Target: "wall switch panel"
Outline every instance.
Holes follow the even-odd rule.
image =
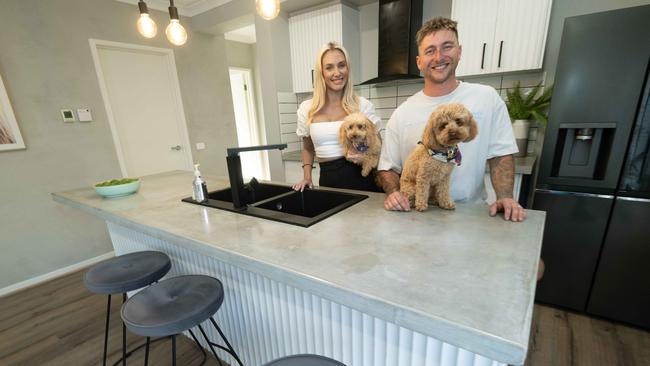
[[[62,109],[60,110],[62,118],[62,119],[64,123],[71,123],[75,121],[76,120],[72,110],[70,109]]]
[[[197,150],[201,150],[205,149],[205,143],[201,142],[197,143],[196,144],[196,148]]]
[[[89,108],[84,108],[80,109],[77,109],[77,114],[80,122],[89,122],[93,121],[91,112]]]

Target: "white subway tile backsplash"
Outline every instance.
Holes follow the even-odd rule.
[[[289,145],[288,146],[287,151],[297,151],[302,150],[302,147],[300,142],[291,142],[287,144]]]
[[[376,112],[379,117],[383,119],[387,119],[390,118],[395,109],[396,108],[388,108],[386,109],[376,109]]]
[[[468,77],[462,78],[460,79],[466,82],[475,83],[491,86],[497,90],[501,88],[502,78],[502,76],[480,76],[478,77]]]
[[[281,140],[283,143],[296,142],[300,142],[300,138],[294,133],[283,133],[281,136]]]
[[[423,82],[418,82],[416,83],[408,84],[404,84],[398,85],[398,90],[397,95],[399,96],[403,96],[408,97],[413,95],[421,90],[422,90],[423,86],[424,86]]]
[[[298,106],[296,103],[281,103],[278,105],[279,111],[279,113],[283,114],[286,113],[286,114],[293,113],[295,114],[297,110]]]
[[[396,102],[396,98],[394,95],[393,97],[385,98],[371,98],[370,100],[374,105],[376,109],[385,108],[395,108],[397,107]]]
[[[503,75],[502,77],[501,88],[511,88],[515,86],[518,81],[522,87],[531,87],[535,86],[544,80],[544,72],[535,72],[533,73],[517,74]]]
[[[370,98],[370,90],[368,86],[358,86],[354,88],[356,93],[358,95],[367,99]]]
[[[297,110],[295,110],[291,113],[281,113],[280,116],[280,122],[281,124],[288,123],[293,123],[297,122]]]
[[[278,103],[297,103],[297,98],[295,93],[287,92],[279,92],[277,93],[278,97]]]
[[[396,101],[397,106],[401,105],[402,103],[406,101],[409,97],[405,96],[400,96],[402,97],[397,97],[397,103]]]
[[[283,134],[289,133],[293,133],[295,134],[297,128],[297,124],[295,123],[288,123],[286,124],[281,124],[280,126],[282,135]]]
[[[397,94],[397,87],[393,85],[394,86],[386,86],[378,87],[374,86],[370,87],[370,98],[376,98],[395,97]]]

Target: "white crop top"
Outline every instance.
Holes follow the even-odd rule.
[[[343,156],[343,150],[338,141],[338,130],[343,121],[318,122],[310,123],[307,130],[306,122],[312,100],[310,99],[301,103],[297,112],[297,128],[296,132],[299,137],[311,137],[314,145],[316,156],[322,158],[331,158]],[[376,125],[380,122],[380,118],[375,114],[375,109],[373,104],[363,97],[359,97],[359,111],[363,113]]]

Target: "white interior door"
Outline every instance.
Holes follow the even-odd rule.
[[[229,68],[231,89],[235,116],[238,141],[240,147],[260,145],[260,126],[258,126],[255,110],[254,95],[252,92],[251,71],[247,69],[235,68]],[[270,179],[267,156],[265,152],[261,151],[257,152],[246,152],[240,153],[240,157],[242,165],[242,174],[245,180],[254,177],[261,179]]]
[[[189,141],[173,54],[171,49],[154,48],[111,42],[91,40],[91,48],[106,109],[123,175],[135,177],[174,170],[192,170],[192,161]]]

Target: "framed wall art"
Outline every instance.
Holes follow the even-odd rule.
[[[23,140],[12,108],[3,82],[0,75],[0,151],[14,150],[19,149],[24,149],[25,145]]]

